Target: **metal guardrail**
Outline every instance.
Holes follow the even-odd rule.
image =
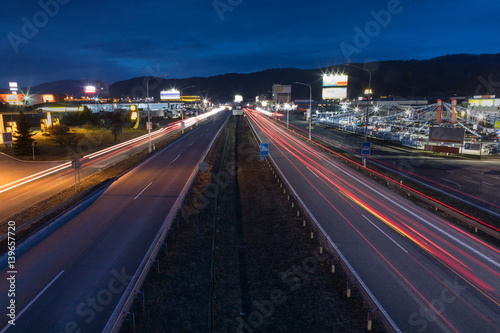
[[[16,227],[16,233],[18,234],[30,227],[35,223],[44,218],[48,217],[58,211],[66,207],[70,207],[64,210],[66,211],[73,208],[81,204],[81,203],[86,197],[92,193],[97,192],[108,185],[113,182],[118,178],[113,177],[107,179],[102,182],[91,187],[83,191],[63,202],[47,210],[22,224],[18,227]],[[0,235],[0,242],[7,238],[7,233]],[[56,219],[60,214],[64,214],[65,212],[57,214],[52,219]]]
[[[455,210],[438,201],[426,197],[413,190],[400,185],[397,181],[387,176],[381,176],[376,171],[367,169],[367,171],[371,171],[374,173],[369,176],[380,180],[393,182],[402,192],[403,190],[408,197],[412,195],[421,201],[435,207],[436,211],[440,210],[457,219],[461,222],[474,229],[476,233],[479,229],[486,234],[500,241],[500,232],[492,228],[485,224],[482,224],[469,217],[468,217],[458,210]],[[500,215],[497,213],[467,201],[461,198],[445,192],[415,179],[404,175],[399,175],[405,178],[424,186],[432,190],[439,192],[473,207],[493,216],[499,217]],[[343,158],[346,163],[350,163],[364,169],[362,165],[345,157],[339,155],[335,155],[339,158]],[[392,170],[378,163],[373,161],[368,158],[369,162],[390,172],[394,172]],[[331,150],[313,141],[313,144],[330,152]],[[331,143],[324,140],[322,138],[316,137],[319,140],[330,145]],[[293,131],[289,132],[294,135],[298,134]]]
[[[302,200],[276,163],[270,154],[269,157],[270,162],[275,169],[279,176],[283,181],[283,183],[288,189],[292,196],[298,204],[298,208],[305,212],[304,215],[308,219],[315,230],[326,240],[326,244],[328,248],[333,255],[335,261],[340,263],[344,271],[349,278],[351,283],[356,286],[363,299],[367,302],[371,309],[368,315],[370,319],[375,316],[379,317],[387,332],[395,332],[400,333],[401,331],[390,317],[386,311],[353,268],[339,249],[331,239],[328,234],[307,207]],[[258,143],[262,143],[256,131],[251,122],[249,122],[254,137]]]
[[[175,218],[188,191],[192,186],[196,178],[197,173],[200,171],[195,167],[189,178],[169,213],[165,219],[160,230],[151,245],[146,254],[127,287],[106,325],[102,332],[118,333],[121,329],[122,325],[126,318],[132,306],[139,291],[142,286],[159,251],[167,234],[171,227]],[[221,127],[201,157],[198,164],[204,160],[212,148],[214,143],[219,136],[221,132],[225,127],[230,118],[229,116],[226,121]]]
[[[454,209],[438,201],[425,196],[410,188],[404,186],[388,176],[383,176],[373,170],[367,169],[366,172],[371,172],[370,177],[387,182],[393,182],[394,186],[408,196],[412,196],[423,202],[427,203],[429,205],[434,207],[436,211],[439,210],[455,218],[476,231],[480,230],[486,234],[500,241],[500,232],[467,216],[457,209]],[[428,185],[410,177],[406,177],[405,175],[399,175],[428,188],[444,194],[452,198],[463,202],[468,205],[492,215],[498,217],[499,214],[490,210],[485,209],[479,206],[469,202],[459,197],[450,194]],[[345,163],[350,163],[360,168],[365,169],[361,164],[341,156],[337,157],[344,159]],[[368,159],[371,163],[388,171],[393,172],[390,169]],[[318,147],[329,150],[328,149],[318,144]],[[318,139],[320,140],[326,143],[324,140]]]

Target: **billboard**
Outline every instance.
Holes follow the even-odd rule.
[[[284,94],[291,94],[291,85],[273,85],[273,93]]]
[[[322,94],[322,98],[325,99],[343,99],[347,98],[347,87],[340,87],[336,88],[323,88]]]
[[[171,89],[172,90],[165,91],[161,91],[160,94],[160,99],[163,100],[167,100],[180,99],[180,92],[179,90]]]
[[[7,94],[6,98],[8,103],[11,103],[22,102],[22,95],[14,94]]]
[[[243,96],[239,95],[235,95],[234,100],[235,103],[239,103],[243,101]]]
[[[17,91],[18,91],[18,86],[17,82],[9,82],[9,87],[12,92]]]
[[[493,99],[469,99],[469,106],[487,106],[489,107],[494,106],[495,100]]]
[[[348,82],[348,76],[346,75],[333,75],[329,74],[331,75],[323,75],[323,86],[326,87],[346,87]]]
[[[87,86],[86,85],[84,92],[87,94],[95,94],[96,92],[96,87],[94,86],[89,86],[91,85]]]
[[[429,130],[429,140],[432,141],[442,142],[459,143],[463,143],[465,134],[465,128],[458,128],[436,127],[431,127]]]

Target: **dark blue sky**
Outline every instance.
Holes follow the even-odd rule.
[[[500,12],[500,3],[495,1],[435,1],[425,0],[353,1],[233,0],[187,0],[179,1],[157,0],[132,1],[128,0],[18,0],[3,2],[0,15],[0,87],[7,87],[9,81],[17,81],[21,86],[62,79],[76,79],[103,80],[113,82],[139,76],[169,74],[170,78],[217,75],[227,73],[245,73],[277,67],[316,68],[343,63],[401,59],[424,59],[452,53],[500,53],[500,21],[497,16]]]

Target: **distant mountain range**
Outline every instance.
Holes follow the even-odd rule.
[[[479,55],[463,54],[448,55],[426,60],[412,60],[384,61],[353,65],[365,68],[372,72],[372,88],[374,96],[427,97],[444,97],[500,94],[500,53]],[[321,100],[322,74],[344,72],[349,75],[348,98],[355,98],[361,95],[368,85],[368,72],[349,66],[339,65],[334,67],[306,70],[290,68],[272,69],[246,74],[232,73],[208,77],[196,77],[181,79],[153,79],[149,81],[150,95],[159,100],[160,91],[175,87],[179,89],[187,87],[183,91],[184,96],[197,94],[221,101],[231,101],[235,94],[242,94],[246,100],[252,100],[258,95],[266,94],[270,97],[272,84],[292,84],[292,100],[309,98],[309,87],[293,84],[295,81],[311,84],[313,89],[313,99]],[[124,97],[146,97],[146,77],[138,77],[109,84],[109,97],[117,98]],[[81,96],[87,82],[71,80],[48,82],[30,88],[31,93],[48,93]]]

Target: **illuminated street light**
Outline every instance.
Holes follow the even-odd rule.
[[[183,90],[190,88],[197,87],[193,85],[194,86],[190,86],[186,87],[180,89],[180,98],[182,102]],[[184,109],[181,109],[181,125],[183,121]],[[184,127],[182,130],[182,133],[184,133]]]
[[[310,100],[309,98],[310,103],[310,107],[308,113],[308,114],[309,122],[308,120],[309,126],[309,140],[311,140],[311,132],[312,124],[311,126],[312,110],[312,89],[311,85],[304,83],[298,82],[294,82],[295,84],[306,85],[304,86],[309,86],[310,90]]]
[[[356,66],[351,64],[346,64],[344,65],[349,66],[367,71],[369,74],[369,78],[368,89],[365,90],[365,94],[369,95],[368,96],[366,112],[365,119],[365,125],[364,142],[367,142],[367,133],[368,133],[367,129],[368,125],[369,109],[371,96],[372,92],[371,85],[371,71],[365,68]],[[366,166],[366,157],[363,158],[363,164],[365,168]]]
[[[151,128],[152,126],[150,114],[149,95],[149,80],[153,79],[154,78],[159,78],[163,77],[168,76],[168,74],[164,74],[159,77],[151,77],[147,79],[147,89],[146,87],[147,93],[147,115],[148,119],[147,124],[148,132],[149,148],[148,150],[150,154],[152,152],[151,135]]]

